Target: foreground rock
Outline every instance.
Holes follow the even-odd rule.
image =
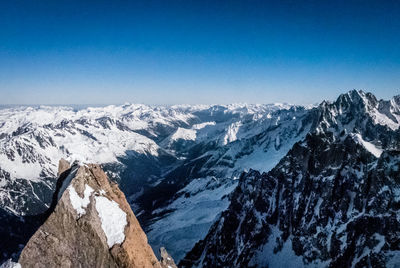
[[[18,262],[23,267],[163,267],[157,259],[148,243],[147,238],[126,200],[124,195],[116,184],[110,183],[106,175],[98,165],[89,164],[81,166],[75,165],[63,172],[60,178],[59,187],[56,193],[54,209],[44,223],[36,232],[26,245],[21,254]],[[63,161],[63,167],[68,166]]]

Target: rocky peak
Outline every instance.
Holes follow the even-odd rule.
[[[400,107],[400,95],[397,95],[393,97],[391,101],[395,107],[396,105],[397,107],[398,108]],[[397,112],[398,110],[397,108]]]
[[[324,101],[319,107],[315,109],[318,119],[315,125],[315,132],[322,136],[330,142],[333,142],[339,139],[344,140],[349,136],[357,140],[361,144],[377,148],[377,151],[394,148],[398,145],[396,129],[398,130],[400,123],[400,112],[397,112],[398,106],[393,99],[389,101],[381,100],[378,101],[373,94],[354,90],[344,94],[340,95],[336,101],[331,103]]]
[[[393,121],[376,109],[379,105],[373,96],[362,92],[352,91],[341,96],[333,103],[323,102],[314,112],[319,120],[315,131],[311,131],[302,141],[296,143],[288,153],[271,171],[262,174],[252,170],[247,173],[242,174],[237,187],[230,197],[230,205],[213,225],[204,239],[198,242],[180,263],[182,267],[298,267],[306,266],[317,267],[395,267],[399,262],[400,249],[398,237],[400,228],[399,205],[400,132],[394,127]]]
[[[23,267],[165,267],[157,259],[148,243],[147,238],[124,196],[116,184],[110,182],[100,166],[93,164],[84,165],[74,164],[68,170],[69,164],[65,160],[61,160],[59,170],[62,174],[54,200],[57,204],[52,206],[47,219],[31,238],[23,249],[18,262]]]

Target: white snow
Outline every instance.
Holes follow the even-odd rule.
[[[397,122],[394,121],[384,114],[381,113],[375,109],[372,111],[371,116],[373,119],[375,124],[384,125],[382,126],[387,126],[391,129],[393,130],[397,130],[399,128],[400,124],[400,116],[395,114],[396,113],[392,113],[392,116],[396,117]]]
[[[226,133],[223,140],[223,144],[225,145],[232,142],[237,140],[237,135],[239,131],[242,124],[241,122],[235,122],[228,126]]]
[[[18,155],[16,157],[14,161],[10,160],[6,155],[0,154],[0,158],[1,168],[10,172],[10,176],[18,178],[22,178],[33,181],[38,181],[40,174],[42,170],[40,163],[36,162],[30,162],[32,163],[26,162],[24,163],[22,158]]]
[[[205,128],[207,126],[215,126],[216,124],[216,122],[214,121],[210,122],[206,122],[198,124],[193,125],[193,127],[191,128],[198,130]]]
[[[127,223],[127,215],[119,206],[114,200],[110,200],[103,196],[96,196],[95,199],[96,205],[96,209],[100,218],[102,223],[101,225],[107,239],[107,243],[110,249],[114,244],[121,244],[125,239],[125,235],[124,230]]]
[[[178,128],[174,134],[172,135],[171,139],[174,140],[182,139],[187,140],[193,140],[193,142],[196,138],[196,130],[192,129]]]
[[[150,226],[151,230],[148,233],[148,240],[156,253],[161,246],[167,247],[169,252],[176,262],[182,259],[185,253],[189,251],[195,244],[200,239],[206,235],[210,227],[221,211],[225,210],[228,206],[229,202],[226,195],[233,191],[237,184],[237,180],[229,184],[221,183],[215,178],[212,177],[193,179],[184,189],[179,192],[182,195],[168,206],[162,209],[152,212],[155,213],[164,212],[173,210],[173,211]],[[189,194],[189,197],[185,197],[185,193]]]
[[[71,184],[67,189],[68,190],[71,204],[76,211],[79,217],[85,214],[86,213],[86,209],[90,202],[90,197],[94,190],[90,186],[86,184],[85,187],[84,193],[84,197],[82,198],[79,196],[75,189]]]
[[[175,141],[181,139],[186,140],[190,140],[195,141],[197,137],[198,130],[200,130],[206,127],[207,126],[214,126],[217,124],[214,122],[206,122],[202,123],[193,125],[190,129],[186,128],[179,127],[171,137],[170,139],[173,141]]]
[[[372,153],[375,157],[379,158],[383,151],[383,150],[377,147],[373,144],[369,142],[364,140],[360,134],[352,134],[355,138],[358,143],[364,146],[365,149]]]
[[[171,137],[190,140],[194,142],[208,142],[223,143],[224,137],[228,147],[232,145],[237,146],[229,151],[231,159],[235,159],[246,144],[238,144],[234,141],[247,140],[265,131],[271,126],[275,127],[283,122],[277,119],[274,113],[291,106],[234,104],[230,105],[202,105],[150,106],[139,104],[100,107],[77,110],[70,107],[51,107],[47,106],[33,107],[21,107],[0,109],[0,133],[7,136],[0,139],[0,168],[10,174],[10,178],[0,182],[0,204],[12,203],[12,199],[7,193],[7,186],[17,179],[29,180],[33,182],[42,182],[47,188],[52,186],[41,178],[45,177],[52,178],[56,177],[59,159],[63,158],[72,163],[77,160],[81,163],[117,163],[132,151],[142,154],[157,157],[161,151],[175,155]],[[262,162],[274,163],[267,156],[260,151],[253,151],[252,156],[244,155],[240,156],[241,163],[232,168],[220,165],[215,168],[215,173],[222,174],[227,173],[221,177],[233,177],[238,175],[239,170],[255,167],[263,168]],[[167,138],[157,143],[152,138],[158,138],[161,132],[167,135],[166,130],[171,132]],[[246,161],[247,156],[256,160],[259,155],[265,155],[253,166],[248,166],[252,161]],[[291,111],[289,126],[297,124],[292,119],[294,115],[301,119],[301,114]],[[251,145],[257,150],[269,143],[266,139],[259,144]],[[278,155],[285,154],[283,149]],[[211,154],[219,153],[214,150]]]
[[[13,262],[10,258],[9,260],[8,260],[2,264],[1,263],[0,268],[21,268],[21,265],[18,263]]]

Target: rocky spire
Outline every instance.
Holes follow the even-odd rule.
[[[148,243],[147,238],[124,196],[116,184],[110,183],[106,175],[99,165],[74,165],[68,169],[69,165],[65,160],[60,162],[60,171],[64,176],[60,177],[59,189],[56,193],[57,197],[53,200],[57,203],[42,226],[36,231],[23,250],[18,261],[22,267],[164,267],[157,259]]]

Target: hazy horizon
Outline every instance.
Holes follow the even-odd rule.
[[[202,105],[212,106],[225,105],[280,105],[278,104],[287,105],[310,106],[314,106],[318,105],[323,101],[327,101],[332,102],[336,100],[340,95],[350,91],[344,91],[332,99],[324,99],[318,102],[310,103],[305,103],[301,104],[297,103],[281,102],[252,103],[244,102],[220,103],[183,103],[167,104],[137,103],[133,102],[117,103],[90,104],[73,104],[75,103],[57,104],[36,103],[30,104],[0,104],[0,108],[30,107],[48,106],[51,107],[69,107],[75,109],[85,109],[91,107],[93,108],[110,106],[137,105],[158,106],[162,107],[163,106],[167,107],[174,106],[197,105],[201,106]],[[393,95],[387,98],[381,98],[372,92],[368,91],[363,91],[366,93],[373,93],[378,100],[383,99],[388,100],[396,96],[400,96],[400,94]]]

